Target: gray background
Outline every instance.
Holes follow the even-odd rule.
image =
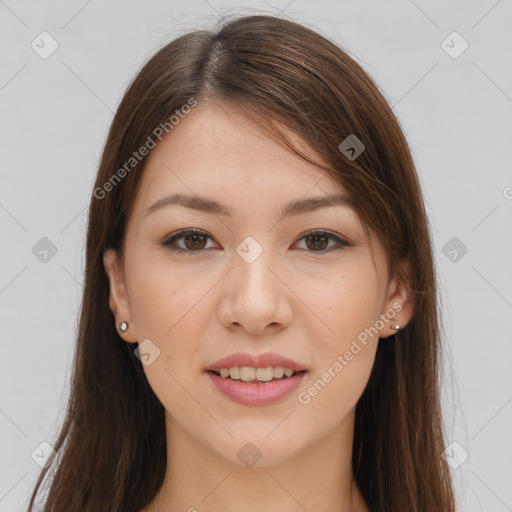
[[[214,23],[222,13],[286,13],[297,21],[308,23],[343,46],[367,70],[385,92],[408,136],[421,177],[434,239],[447,346],[444,399],[449,442],[457,442],[449,450],[462,511],[512,511],[512,371],[512,242],[511,238],[512,194],[511,152],[512,118],[512,0],[432,2],[407,0],[387,2],[316,0],[266,3],[193,0],[170,2],[76,0],[65,2],[0,1],[0,106],[1,110],[0,271],[1,356],[0,361],[0,512],[23,511],[40,468],[30,456],[43,440],[52,441],[67,398],[77,312],[81,300],[87,207],[102,146],[114,111],[128,83],[141,64],[160,46],[185,31]],[[45,60],[31,48],[32,41],[48,50],[51,41],[38,36],[45,30],[58,42],[58,49]],[[36,245],[45,236],[57,247],[56,255],[49,252],[44,263]],[[459,53],[463,41],[451,38],[441,43],[456,30],[470,46],[455,59],[444,50]]]

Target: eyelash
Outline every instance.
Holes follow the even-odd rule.
[[[197,255],[202,253],[207,249],[192,250],[180,248],[172,245],[176,242],[175,241],[183,238],[188,235],[199,234],[211,239],[207,232],[197,229],[185,229],[178,232],[162,242],[161,245],[174,252],[179,253],[184,253],[192,255]],[[355,245],[338,236],[325,230],[313,230],[305,233],[299,240],[299,241],[314,235],[328,237],[329,239],[337,241],[339,245],[333,248],[314,251],[315,250],[307,250],[308,252],[324,254],[329,252],[341,250],[347,247],[352,247]]]

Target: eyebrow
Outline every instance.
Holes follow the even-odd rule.
[[[203,212],[221,216],[231,217],[233,214],[232,209],[226,205],[210,198],[204,197],[181,194],[172,194],[160,199],[146,209],[144,215],[146,216],[165,207],[176,205]],[[318,209],[326,207],[341,206],[355,209],[355,205],[351,199],[345,194],[334,194],[336,195],[321,196],[295,200],[286,203],[281,210],[281,217],[294,216],[311,212]]]

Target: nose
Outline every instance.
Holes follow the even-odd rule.
[[[281,276],[274,259],[270,259],[264,251],[255,261],[249,263],[240,258],[232,270],[223,281],[223,289],[218,311],[218,316],[223,325],[231,329],[235,328],[242,329],[251,334],[265,334],[277,332],[290,324],[293,312],[291,302],[293,294],[284,279]]]

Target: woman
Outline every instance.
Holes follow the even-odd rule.
[[[46,512],[123,511],[146,512],[243,510],[318,511],[455,511],[451,477],[442,456],[444,445],[438,378],[440,339],[433,258],[421,190],[408,146],[398,121],[372,79],[339,47],[301,24],[270,16],[248,16],[229,21],[216,32],[196,31],[177,38],[154,55],[133,80],[119,106],[108,135],[90,203],[84,292],[70,399],[64,424],[54,447],[60,455],[40,477],[28,508],[32,511],[40,485],[47,482]]]

